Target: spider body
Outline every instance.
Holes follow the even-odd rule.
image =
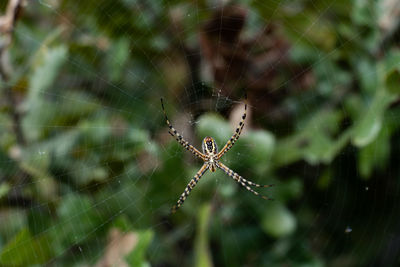
[[[218,152],[218,148],[215,141],[212,137],[205,137],[202,144],[203,154],[205,154],[207,161],[206,161],[211,172],[215,172],[217,168],[218,160],[217,156]]]
[[[245,105],[245,110],[240,122],[233,135],[227,142],[223,148],[219,151],[216,143],[213,138],[208,136],[203,139],[202,146],[202,152],[201,152],[184,139],[182,135],[178,133],[176,129],[172,125],[169,120],[164,109],[163,101],[161,98],[161,103],[165,118],[169,129],[169,133],[185,148],[196,156],[204,161],[203,165],[193,178],[191,180],[180,197],[176,205],[171,209],[173,214],[183,203],[203,175],[208,169],[212,172],[216,172],[216,169],[220,169],[246,189],[254,194],[263,198],[264,199],[271,199],[256,192],[249,186],[262,187],[269,187],[274,185],[261,185],[247,180],[230,169],[219,160],[234,144],[239,138],[244,126],[244,122],[246,118],[247,106],[247,102]]]

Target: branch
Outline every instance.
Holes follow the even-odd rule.
[[[12,41],[13,34],[12,34],[17,20],[22,10],[23,4],[26,2],[23,0],[10,0],[6,9],[6,14],[0,17],[0,74],[5,88],[5,92],[9,106],[13,123],[13,130],[16,135],[17,143],[22,146],[26,144],[23,134],[21,126],[21,117],[17,109],[17,102],[13,94],[12,86],[8,85],[12,71],[12,67],[9,61],[8,56],[8,49]]]

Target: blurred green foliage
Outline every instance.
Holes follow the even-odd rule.
[[[61,266],[105,266],[109,263],[130,266],[341,266],[392,265],[399,259],[386,251],[400,251],[399,245],[390,243],[400,234],[398,223],[400,215],[396,210],[400,191],[400,170],[396,157],[400,151],[399,132],[400,53],[399,46],[399,3],[390,0],[286,1],[225,1],[223,8],[212,1],[138,1],[134,0],[28,1],[13,30],[13,40],[7,51],[12,69],[10,80],[1,82],[0,103],[0,266],[56,265]],[[159,102],[160,97],[166,98],[166,109],[175,127],[196,147],[205,136],[213,136],[220,147],[229,139],[243,109],[236,103],[244,96],[244,89],[249,96],[249,116],[245,132],[222,161],[245,178],[258,183],[277,185],[262,192],[275,200],[266,202],[249,193],[220,171],[205,174],[179,211],[173,215],[168,212],[201,165],[168,134]],[[14,124],[19,124],[24,143],[18,140]],[[12,105],[6,98],[8,90],[15,97],[16,105]],[[221,60],[228,62],[224,69],[219,69]],[[0,4],[2,14],[6,8],[5,1]],[[15,120],[14,113],[20,114],[21,120]]]

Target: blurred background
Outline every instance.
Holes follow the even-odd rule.
[[[55,0],[3,0],[0,6],[0,266],[394,266],[399,264],[400,244],[400,167],[398,163],[400,150],[400,23],[400,1],[389,0],[217,1],[93,0],[77,1]],[[169,211],[203,163],[182,147],[169,135],[160,104],[161,96],[172,124],[191,143],[200,149],[204,136],[213,136],[221,148],[230,137],[243,114],[245,91],[248,96],[248,115],[243,135],[221,161],[248,180],[263,184],[276,184],[273,188],[257,190],[275,200],[266,201],[251,194],[221,171],[205,174],[178,212],[171,215]]]

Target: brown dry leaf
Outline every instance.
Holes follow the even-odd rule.
[[[281,103],[287,96],[289,91],[310,89],[314,82],[313,74],[290,60],[289,55],[290,44],[284,36],[284,32],[280,26],[270,21],[265,21],[265,26],[261,28],[251,36],[244,35],[246,22],[249,15],[247,7],[238,5],[227,5],[216,10],[211,18],[205,23],[200,32],[199,41],[203,57],[202,66],[203,73],[208,75],[208,80],[212,81],[222,95],[233,96],[241,88],[245,88],[252,103],[254,112],[259,113],[258,115],[272,114],[283,114],[278,109]],[[285,73],[292,73],[294,77],[287,81],[285,77]]]
[[[142,151],[137,155],[136,160],[138,164],[138,166],[141,172],[144,174],[148,173],[148,172],[153,170],[158,167],[160,163],[158,159],[154,155],[147,151]]]
[[[26,4],[24,0],[10,0],[7,6],[5,15],[0,17],[0,32],[7,34],[11,32],[12,31],[17,18],[21,11],[21,7]]]
[[[399,23],[400,9],[400,2],[397,0],[384,0],[380,2],[381,12],[380,16],[378,20],[378,24],[381,29],[384,33],[385,35],[394,31]]]
[[[98,261],[95,267],[108,267],[112,266],[129,267],[129,265],[125,262],[124,257],[132,251],[138,242],[138,237],[136,233],[132,232],[127,232],[125,233],[116,228],[112,228],[109,234],[109,240],[105,250],[104,256]]]
[[[240,42],[240,34],[243,28],[247,15],[247,11],[244,7],[232,5],[224,7],[216,11],[212,17],[204,26],[200,34],[200,44],[202,52],[210,68],[214,80],[218,87],[224,91],[226,90],[230,90],[232,84],[240,83],[244,73],[248,64],[247,59],[247,55]]]
[[[121,116],[113,116],[110,121],[111,128],[111,132],[113,136],[118,137],[122,137],[127,133],[129,126],[128,122]]]

